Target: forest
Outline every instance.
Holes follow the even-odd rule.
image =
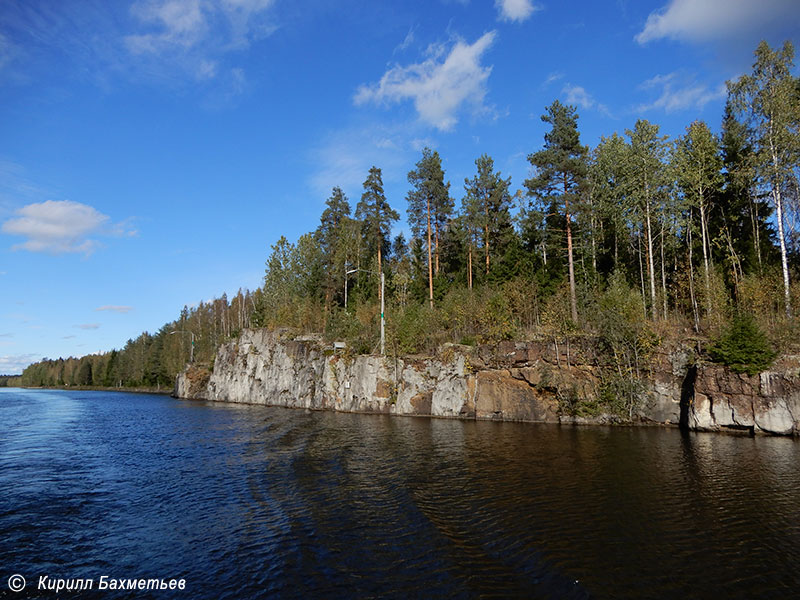
[[[797,351],[800,329],[796,315],[800,301],[800,79],[794,76],[794,48],[788,41],[779,49],[762,42],[755,51],[752,72],[728,83],[728,95],[718,132],[702,121],[691,122],[677,140],[660,134],[658,124],[639,119],[629,128],[602,138],[593,149],[581,144],[577,108],[554,100],[541,117],[548,129],[540,146],[528,155],[532,176],[515,184],[496,169],[491,155],[476,157],[473,175],[460,184],[449,183],[438,151],[426,147],[408,176],[406,228],[384,192],[380,167],[370,168],[357,203],[335,186],[315,229],[291,241],[282,236],[271,248],[262,287],[181,310],[180,316],[154,333],[143,333],[119,350],[77,358],[45,360],[25,368],[19,383],[28,386],[170,387],[187,362],[211,366],[217,347],[248,327],[289,328],[347,342],[349,353],[377,353],[379,344],[381,299],[385,306],[387,355],[435,354],[447,343],[470,345],[539,338],[592,345],[596,362],[609,371],[608,390],[633,385],[655,350],[667,340],[683,340],[697,348],[698,359],[718,360],[746,373],[766,369],[777,353]],[[386,277],[382,300],[380,274]]]

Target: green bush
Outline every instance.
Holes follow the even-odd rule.
[[[725,330],[717,341],[710,347],[709,352],[713,361],[726,365],[736,372],[754,375],[769,368],[777,353],[773,350],[769,341],[750,314],[739,312],[733,317]]]
[[[423,306],[411,305],[399,310],[390,327],[390,335],[396,342],[398,351],[403,354],[414,354],[424,352],[428,345],[428,337],[432,334],[431,327],[430,310]]]
[[[484,343],[494,343],[504,340],[512,339],[516,331],[514,316],[511,311],[506,298],[501,292],[496,292],[491,294],[483,305],[478,315],[479,334],[478,339]]]
[[[599,402],[609,412],[625,419],[631,420],[636,409],[640,407],[646,398],[646,389],[644,384],[640,379],[629,376],[623,376],[613,373],[607,373],[603,378],[599,390]]]
[[[377,319],[372,320],[376,322],[362,323],[359,317],[359,313],[363,317],[368,314],[373,316],[374,309],[368,306],[360,307],[351,306],[348,311],[341,309],[334,309],[331,313],[325,333],[326,337],[329,341],[346,341],[349,351],[358,354],[368,354],[372,352],[377,342],[379,329]]]

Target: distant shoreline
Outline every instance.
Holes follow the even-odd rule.
[[[71,385],[73,386],[9,386],[21,389],[42,390],[62,390],[67,391],[71,390],[88,391],[102,391],[121,392],[143,394],[149,394],[170,395],[175,391],[171,388],[126,387],[85,386]]]

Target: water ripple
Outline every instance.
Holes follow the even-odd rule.
[[[0,490],[0,564],[27,577],[185,577],[189,591],[162,597],[201,598],[322,597],[753,598],[792,596],[800,581],[800,444],[790,439],[732,437],[654,429],[575,428],[400,418],[178,401],[162,397],[113,393],[0,390]],[[137,597],[127,592],[105,593],[104,598]]]

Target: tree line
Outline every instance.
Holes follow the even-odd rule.
[[[240,289],[229,301],[226,295],[208,302],[202,302],[191,308],[184,306],[178,319],[165,324],[155,333],[144,332],[135,339],[129,339],[122,349],[75,358],[44,359],[27,367],[15,383],[25,386],[74,386],[171,388],[177,375],[191,359],[200,364],[210,364],[220,344],[238,335],[241,330],[250,326],[250,320],[261,291],[252,292]]]
[[[640,118],[630,129],[604,137],[593,149],[580,143],[577,108],[553,101],[541,119],[549,125],[542,148],[528,155],[533,174],[515,192],[487,154],[475,159],[475,175],[466,179],[458,206],[437,151],[426,147],[408,176],[407,217],[410,241],[401,233],[391,240],[388,233],[399,218],[384,195],[379,167],[371,168],[355,213],[341,188],[333,188],[317,228],[293,244],[281,237],[268,260],[264,292],[255,317],[260,325],[354,334],[374,320],[378,272],[386,272],[390,320],[406,350],[430,349],[442,341],[476,338],[489,339],[534,334],[549,324],[565,330],[596,330],[596,298],[618,280],[637,293],[642,316],[650,323],[686,324],[696,334],[714,333],[738,307],[754,311],[777,336],[793,321],[794,273],[798,265],[798,168],[800,152],[800,85],[793,75],[793,46],[788,42],[779,50],[760,43],[752,73],[730,83],[719,134],[702,121],[692,122],[677,140],[659,133],[659,125]],[[427,343],[408,329],[427,317]],[[451,314],[450,306],[472,305],[468,315]],[[368,334],[360,350],[369,351],[375,342]]]
[[[154,335],[144,334],[119,351],[77,359],[42,362],[25,369],[25,384],[91,382],[95,385],[169,385],[189,358],[188,337],[196,338],[195,362],[210,362],[218,344],[247,327],[289,327],[347,341],[352,352],[374,352],[377,347],[381,273],[385,274],[387,345],[394,354],[432,352],[447,342],[470,344],[547,335],[562,340],[593,336],[603,361],[630,383],[646,355],[666,336],[717,337],[738,313],[749,312],[777,349],[787,349],[797,337],[798,269],[800,265],[800,239],[796,225],[800,207],[800,80],[792,75],[794,50],[790,42],[775,50],[763,41],[757,48],[752,72],[730,83],[719,134],[703,121],[691,122],[676,140],[660,133],[658,124],[639,118],[631,128],[603,137],[593,149],[581,144],[577,108],[554,101],[541,117],[548,127],[542,146],[528,155],[532,175],[515,190],[486,153],[475,160],[475,171],[457,190],[447,180],[439,152],[426,147],[408,176],[407,219],[409,235],[390,235],[401,217],[384,194],[381,168],[370,168],[354,210],[342,188],[334,187],[316,228],[293,242],[282,236],[271,248],[262,288],[188,309]]]

